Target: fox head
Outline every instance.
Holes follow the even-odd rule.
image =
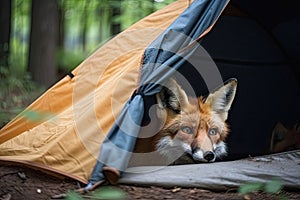
[[[236,79],[231,79],[224,85],[208,96],[206,99],[202,97],[196,98],[188,97],[185,92],[181,87],[174,79],[170,79],[156,96],[158,107],[157,113],[159,118],[165,122],[159,133],[157,134],[155,139],[156,143],[156,150],[169,161],[176,161],[173,163],[177,164],[207,162],[214,162],[218,158],[227,154],[225,142],[224,141],[228,133],[228,128],[225,122],[236,92],[237,83]]]

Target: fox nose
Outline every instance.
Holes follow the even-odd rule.
[[[209,163],[209,161],[213,161],[215,158],[215,153],[211,151],[206,151],[208,152],[205,152],[203,156],[204,156],[204,160],[205,158]]]

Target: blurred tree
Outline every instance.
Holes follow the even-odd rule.
[[[31,74],[34,81],[38,83],[47,87],[53,84],[56,80],[56,75],[55,54],[57,42],[58,12],[58,7],[57,0],[32,0],[31,21],[30,48],[29,46],[29,61],[28,70]]]
[[[58,5],[58,11],[50,11],[40,10],[40,14],[36,17],[32,17],[32,27],[30,26],[31,12],[37,13],[30,9],[32,4],[36,4],[36,0],[12,0],[12,18],[9,61],[11,73],[23,76],[25,70],[30,71],[34,80],[43,79],[53,77],[54,72],[49,73],[45,71],[50,63],[56,62],[56,69],[59,69],[61,76],[75,67],[99,46],[105,43],[108,39],[150,13],[167,5],[175,0],[84,0],[53,0],[52,4]],[[50,56],[45,56],[46,60],[38,54],[45,54],[54,49],[54,42],[47,44],[47,48],[41,49],[41,45],[46,45],[38,40],[45,40],[52,35],[57,38],[56,58],[50,60]],[[47,24],[40,21],[47,21],[55,12],[58,19],[56,26],[50,21],[43,31],[37,32],[37,29],[43,29],[43,25],[34,25],[37,24]],[[0,37],[3,37],[4,27],[1,23],[1,30]],[[35,66],[39,66],[40,72],[34,73]],[[46,78],[42,78],[42,72],[45,73]],[[7,0],[0,0],[1,5],[2,4]],[[44,9],[46,5],[42,5],[40,9]],[[2,5],[0,8],[7,11]],[[49,33],[55,30],[56,34]],[[38,50],[33,51],[39,46]],[[29,34],[32,29],[32,35]],[[40,60],[38,65],[37,59]],[[29,51],[31,52],[29,57]]]
[[[28,64],[28,50],[29,46],[30,26],[31,1],[31,0],[12,0],[12,14],[11,31],[9,59],[9,66],[10,70],[14,75],[22,77],[25,71]]]
[[[82,21],[81,36],[82,49],[84,53],[86,50],[86,39],[87,35],[88,21],[88,11],[89,13],[88,6],[89,2],[85,1],[84,2],[82,16],[81,23]]]
[[[112,36],[113,36],[119,33],[120,31],[121,33],[121,27],[120,20],[117,19],[121,16],[121,1],[116,1],[111,4],[111,15],[112,19],[111,28],[111,32]]]
[[[0,25],[1,29],[0,40],[0,66],[4,67],[8,67],[9,47],[10,41],[11,21],[11,0],[0,0]]]
[[[57,45],[58,49],[64,49],[65,32],[65,0],[59,0],[58,3],[59,3],[58,8],[58,21],[59,19],[58,28],[58,36]]]
[[[121,6],[122,11],[122,15],[120,20],[122,25],[122,28],[123,30],[127,28],[134,23],[146,16],[157,10],[155,6],[156,6],[157,2],[153,0],[146,0],[142,1],[138,0],[123,0]],[[165,1],[163,1],[158,4],[161,4]]]
[[[98,39],[101,43],[102,42],[106,40],[110,37],[110,28],[109,19],[110,17],[109,6],[110,8],[108,0],[105,0],[101,2],[103,3],[98,4],[97,9],[97,14],[96,18],[98,19],[99,23],[99,29],[97,30],[98,34]]]

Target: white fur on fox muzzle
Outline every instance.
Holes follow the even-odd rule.
[[[219,142],[221,143],[215,144],[213,145],[214,151],[216,155],[217,158],[219,158],[223,156],[226,156],[227,154],[227,147],[225,143],[223,142]]]
[[[195,151],[193,151],[192,156],[195,161],[204,161],[203,154],[202,150],[198,149]]]

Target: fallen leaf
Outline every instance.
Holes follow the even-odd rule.
[[[173,193],[180,191],[182,189],[179,187],[177,188],[175,188],[171,190]]]

